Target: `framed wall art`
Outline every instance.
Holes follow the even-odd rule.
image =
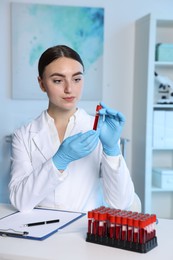
[[[84,62],[85,68],[85,82],[82,100],[102,100],[103,76],[103,54],[104,32],[104,8],[90,7],[64,6],[39,4],[11,3],[11,16],[12,38],[12,99],[46,99],[46,94],[41,91],[37,81],[38,71],[37,66],[39,57],[43,51],[52,46],[60,44],[67,45],[77,51],[80,55]]]

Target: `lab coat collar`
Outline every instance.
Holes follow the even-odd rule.
[[[31,135],[33,136],[32,139],[35,144],[37,148],[40,152],[47,160],[52,157],[53,153],[57,152],[52,143],[50,135],[48,128],[48,124],[47,124],[45,115],[46,111],[43,111],[41,115],[35,120],[33,122],[30,129]],[[47,148],[48,147],[50,148]]]

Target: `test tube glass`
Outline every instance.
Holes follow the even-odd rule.
[[[101,105],[97,105],[96,108],[95,120],[94,121],[93,130],[97,130],[97,127],[99,118],[99,114],[98,111],[103,107]]]

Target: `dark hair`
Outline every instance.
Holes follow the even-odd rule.
[[[80,56],[76,51],[69,47],[64,45],[58,45],[48,48],[45,52],[44,51],[40,57],[38,64],[38,72],[40,77],[42,77],[46,66],[52,62],[53,61],[61,57],[65,57],[73,59],[79,62],[83,67],[84,70],[84,65],[82,60]]]

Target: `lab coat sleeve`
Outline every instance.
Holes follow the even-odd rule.
[[[9,184],[10,198],[12,205],[20,211],[24,212],[32,210],[36,206],[51,192],[54,190],[57,185],[65,179],[67,174],[65,171],[62,173],[57,170],[53,163],[51,158],[40,163],[38,167],[34,169],[31,160],[28,147],[24,144],[21,136],[14,133],[12,144],[12,151],[11,176],[11,180]]]
[[[134,186],[128,169],[124,159],[122,155],[114,156],[107,156],[104,152],[103,154],[101,172],[103,188],[103,193],[105,201],[110,207],[122,209],[128,209],[132,204],[134,200]]]

